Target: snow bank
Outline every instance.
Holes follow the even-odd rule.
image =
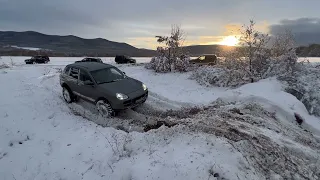
[[[237,89],[234,89],[235,94],[230,96],[228,95],[222,98],[229,101],[240,102],[255,102],[263,105],[266,109],[276,113],[281,117],[280,119],[289,121],[293,124],[295,122],[294,113],[297,113],[303,117],[305,121],[304,125],[315,133],[320,135],[320,118],[310,115],[304,104],[291,94],[284,92],[284,85],[280,82],[274,78],[270,78],[268,79],[262,80],[258,82],[244,85]]]

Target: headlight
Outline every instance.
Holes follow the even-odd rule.
[[[147,90],[147,86],[144,84],[142,84],[143,90],[146,91]]]
[[[116,93],[116,97],[120,100],[123,100],[128,99],[128,96],[124,94],[120,93]]]

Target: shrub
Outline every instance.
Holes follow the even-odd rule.
[[[319,93],[320,85],[320,69],[314,67],[309,63],[299,63],[296,68],[296,71],[293,76],[288,76],[280,77],[279,79],[287,85],[285,89],[285,91],[293,95],[300,101],[304,104],[309,113],[313,115],[320,116],[320,91]]]
[[[183,53],[181,48],[183,39],[184,39],[184,34],[180,27],[175,25],[176,26],[172,26],[171,33],[170,37],[164,36],[156,36],[157,40],[160,44],[164,44],[164,46],[159,46],[157,49],[158,54],[157,56],[152,58],[150,62],[145,66],[146,68],[155,70],[157,72],[163,72],[161,73],[176,71],[180,72],[184,72],[188,71],[189,67],[189,63],[190,57]]]
[[[245,84],[250,81],[250,78],[245,76],[242,71],[228,71],[228,69],[218,68],[220,67],[208,66],[202,66],[197,69],[191,74],[190,79],[196,80],[199,84],[207,86],[214,85],[212,86],[225,87],[237,87],[241,85]]]
[[[219,70],[215,70],[212,68],[207,67],[198,69],[192,74],[191,78],[196,78],[198,82],[206,82],[213,85],[235,87],[248,83],[255,82],[269,77],[278,76],[276,77],[292,76],[294,73],[298,58],[295,51],[293,37],[288,31],[273,37],[259,32],[254,29],[255,22],[250,21],[250,25],[245,27],[242,32],[241,36],[239,40],[241,46],[232,51],[224,52],[225,59],[218,64]]]

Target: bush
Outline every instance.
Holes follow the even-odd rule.
[[[177,58],[173,59],[175,60],[171,60],[166,57],[162,56],[156,56],[158,57],[153,57],[149,63],[145,65],[145,68],[155,70],[155,72],[159,72],[163,73],[176,71],[180,72],[184,72],[188,71],[189,66],[189,62],[190,58],[189,57]]]
[[[267,78],[275,76],[278,77],[292,76],[294,73],[298,58],[295,51],[293,36],[288,32],[272,37],[268,35],[260,33],[254,29],[254,22],[250,20],[250,25],[244,28],[239,40],[241,46],[232,51],[224,53],[225,60],[218,63],[219,70],[214,70],[214,68],[207,67],[196,70],[191,77],[203,84],[205,83],[214,85],[232,87],[236,87],[241,85],[258,81]]]
[[[156,36],[157,40],[160,44],[162,43],[166,44],[162,47],[160,45],[157,49],[158,54],[157,56],[152,58],[150,62],[145,67],[145,68],[154,70],[157,72],[161,72],[163,73],[175,71],[181,72],[185,72],[189,70],[189,63],[190,57],[183,53],[181,48],[184,35],[180,27],[178,26],[173,26],[171,30],[171,36],[167,37],[168,36]]]
[[[296,72],[293,76],[288,76],[280,77],[279,79],[284,82],[287,86],[286,85],[285,91],[293,95],[300,101],[304,104],[309,113],[313,115],[320,116],[320,90],[319,92],[320,86],[320,69],[314,67],[310,64],[299,63],[297,67]]]
[[[229,71],[226,69],[221,68],[212,66],[204,66],[200,67],[194,71],[193,72],[189,78],[197,81],[199,84],[207,86],[212,86],[210,85],[221,87],[237,87],[245,84],[249,82],[251,78],[245,76],[242,72],[243,71]]]

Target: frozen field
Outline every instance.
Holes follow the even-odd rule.
[[[24,57],[1,57],[0,64],[4,63],[14,66],[0,70],[1,93],[0,110],[0,179],[9,180],[59,179],[74,180],[84,179],[93,180],[99,179],[108,180],[173,179],[183,180],[243,179],[320,179],[320,118],[309,115],[303,104],[293,96],[283,91],[280,83],[274,79],[265,80],[235,89],[204,87],[189,79],[190,73],[179,73],[157,74],[138,65],[115,65],[129,76],[140,80],[148,86],[150,95],[145,105],[135,111],[129,110],[122,112],[117,118],[103,119],[96,114],[93,106],[82,101],[68,105],[63,101],[59,79],[59,71],[69,64],[82,58],[51,58],[50,64],[24,65]],[[143,133],[143,126],[159,120],[167,120],[177,124],[170,128],[165,126]],[[182,107],[196,107],[201,110],[198,114],[181,110]],[[293,113],[298,113],[305,121],[300,127],[295,121]],[[163,116],[170,108],[183,116]],[[138,63],[147,63],[151,58],[137,58]],[[104,62],[114,64],[114,58],[101,58]],[[313,62],[320,62],[320,58],[308,58]]]
[[[65,65],[69,63],[73,63],[75,61],[83,59],[80,57],[50,57],[51,61],[50,65],[51,64],[56,65]],[[3,56],[1,60],[0,58],[0,63],[2,62],[7,63],[11,61],[11,59],[15,61],[13,62],[20,63],[24,63],[24,60],[31,57],[13,56],[11,57],[7,56]],[[146,63],[150,61],[151,59],[151,57],[132,57],[137,60],[137,63]],[[311,62],[313,62],[320,63],[320,57],[308,57],[304,58],[298,58],[301,60],[308,60]],[[114,57],[101,57],[102,60],[107,63],[114,63]],[[195,58],[197,57],[193,57],[191,58]]]

